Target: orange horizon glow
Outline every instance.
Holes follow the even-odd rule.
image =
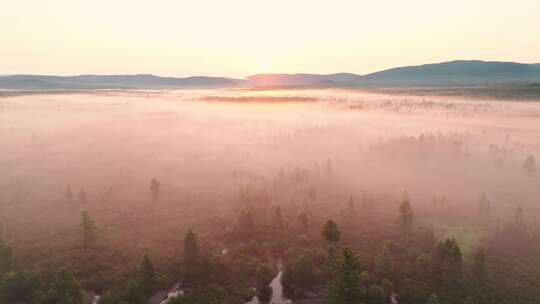
[[[531,63],[540,62],[540,0],[496,1],[459,1],[446,2],[422,0],[373,2],[369,1],[258,1],[237,0],[225,1],[182,1],[162,0],[149,2],[124,0],[112,1],[53,0],[47,1],[30,0],[16,1],[7,0],[0,11],[0,74],[130,74],[147,73],[165,76],[184,76],[201,75],[243,78],[256,73],[325,73],[347,72],[363,74],[393,67],[462,59],[474,59]]]

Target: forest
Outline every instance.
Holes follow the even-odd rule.
[[[0,102],[0,169],[0,303],[51,304],[256,304],[260,303],[437,304],[540,303],[540,187],[537,164],[540,153],[540,107],[535,103],[519,101],[490,101],[451,96],[401,96],[320,89],[301,91],[122,91],[1,97]]]

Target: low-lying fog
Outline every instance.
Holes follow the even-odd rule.
[[[0,98],[0,235],[22,251],[39,251],[43,261],[47,261],[48,251],[70,246],[66,240],[78,240],[77,228],[81,209],[89,209],[104,236],[103,246],[136,253],[134,259],[159,242],[171,242],[170,257],[175,255],[183,236],[178,226],[187,227],[199,219],[207,220],[232,214],[240,185],[272,183],[282,167],[288,175],[297,167],[315,175],[325,175],[330,161],[332,177],[328,182],[343,190],[343,200],[327,204],[343,205],[350,194],[358,196],[365,192],[381,198],[379,207],[396,212],[396,201],[406,188],[416,211],[431,205],[433,196],[444,196],[452,207],[448,212],[461,216],[474,211],[481,192],[486,192],[497,217],[504,221],[518,205],[522,205],[529,220],[536,221],[540,210],[540,189],[538,176],[525,170],[524,163],[528,156],[540,157],[540,103],[526,102],[475,100],[461,97],[382,95],[336,90],[255,91],[244,90],[190,90],[186,91],[105,91],[101,92],[21,95]],[[72,187],[75,198],[83,188],[87,195],[86,206],[64,200],[68,183]],[[151,201],[148,184],[153,177],[161,183],[162,201]],[[147,206],[161,204],[156,209]]]

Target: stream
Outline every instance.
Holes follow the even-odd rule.
[[[281,281],[282,276],[283,272],[283,268],[281,260],[278,260],[277,265],[279,271],[275,278],[271,282],[269,286],[272,288],[272,295],[271,300],[266,303],[273,304],[290,304],[293,302],[289,299],[286,299],[283,295],[283,287]],[[252,299],[245,304],[263,304],[262,301],[261,303],[255,294]]]

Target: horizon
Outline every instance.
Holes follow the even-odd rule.
[[[180,77],[195,75],[237,78],[256,73],[306,73],[329,74],[344,72],[363,74],[395,67],[416,65],[428,62],[443,62],[451,58],[480,58],[487,61],[501,60],[528,63],[540,62],[540,38],[540,25],[536,13],[540,8],[538,1],[526,0],[510,3],[493,3],[489,1],[441,3],[419,0],[402,3],[366,3],[345,0],[330,4],[305,1],[261,3],[239,0],[217,3],[209,1],[182,3],[165,0],[150,4],[127,1],[108,2],[103,0],[90,3],[63,0],[45,1],[12,2],[0,12],[0,34],[3,38],[2,61],[0,68],[3,74],[68,75],[93,74],[108,75],[149,74]],[[489,14],[484,13],[486,7],[490,7]]]
[[[144,72],[131,73],[97,74],[93,73],[85,74],[81,73],[65,74],[57,74],[47,73],[43,74],[29,73],[22,73],[18,74],[10,73],[0,73],[0,77],[5,76],[16,76],[20,75],[37,76],[67,77],[84,76],[140,76],[144,75],[168,78],[188,78],[199,77],[222,78],[244,80],[250,77],[260,75],[300,75],[304,74],[309,75],[323,75],[346,74],[352,74],[360,76],[365,76],[370,74],[392,69],[399,68],[418,66],[456,62],[475,62],[473,61],[492,63],[513,63],[529,65],[533,65],[540,64],[540,62],[519,62],[504,60],[494,60],[472,59],[454,59],[438,62],[428,62],[415,65],[409,65],[395,66],[380,70],[376,70],[365,73],[359,73],[352,71],[343,71],[330,73],[306,72],[298,71],[300,72],[284,72],[260,73],[251,73],[244,76],[232,77],[221,75],[204,75],[200,74],[192,75],[168,75],[148,73]]]

